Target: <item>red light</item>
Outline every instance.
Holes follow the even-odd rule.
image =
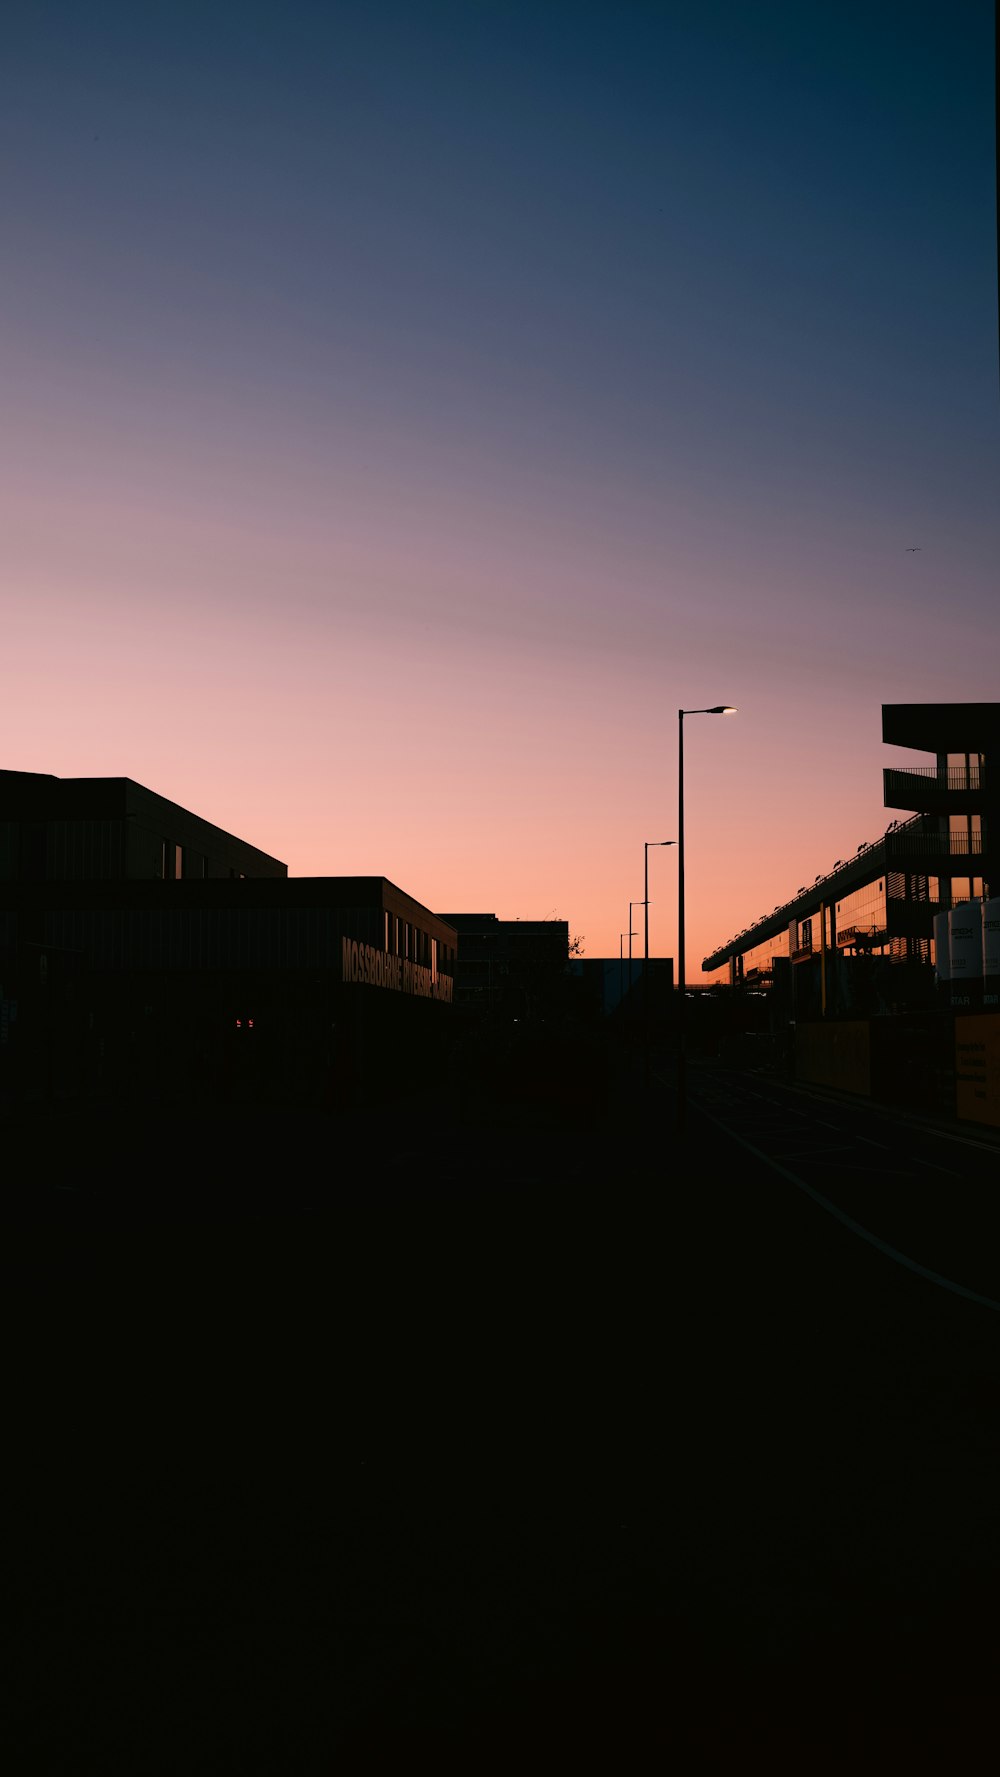
[[[239,1029],[241,1028],[241,1021],[238,1017],[235,1022],[236,1022],[236,1028]]]
[[[252,1017],[248,1021],[248,1028],[253,1030],[254,1026],[254,1021]]]

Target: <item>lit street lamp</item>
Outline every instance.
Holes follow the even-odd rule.
[[[700,713],[726,715],[737,713],[735,706],[713,706],[703,709],[678,711],[679,733],[678,768],[679,773],[678,806],[678,962],[679,966],[677,1040],[677,1126],[679,1135],[683,1133],[685,1121],[685,1070],[684,1027],[686,990],[685,935],[684,830],[684,788],[683,721],[685,715]]]

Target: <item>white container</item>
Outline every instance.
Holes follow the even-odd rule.
[[[966,901],[952,908],[949,915],[949,950],[950,976],[953,983],[981,981],[983,970],[983,944],[982,901]]]
[[[983,970],[985,978],[1000,978],[1000,897],[994,897],[982,903]]]
[[[947,983],[950,979],[949,910],[945,909],[934,916],[933,931],[935,946],[935,975],[938,982]]]

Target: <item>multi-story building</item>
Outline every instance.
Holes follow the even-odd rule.
[[[883,741],[933,755],[931,761],[886,767],[883,774],[885,808],[912,811],[908,819],[894,818],[878,838],[860,845],[854,856],[839,861],[716,949],[702,963],[707,973],[727,968],[731,985],[773,986],[790,966],[794,982],[800,964],[813,963],[821,1011],[848,1011],[857,1001],[856,988],[868,1004],[902,1005],[930,995],[934,960],[934,915],[966,900],[983,900],[1000,888],[1000,808],[991,763],[1000,758],[1000,704],[908,704],[882,706]],[[872,958],[908,969],[872,969]]]
[[[515,1016],[531,1016],[549,1000],[558,983],[565,977],[569,958],[569,922],[562,920],[502,920],[494,913],[446,913],[439,916],[458,933],[458,953],[455,977],[456,1003],[486,1013],[503,1011]]]
[[[0,881],[122,881],[288,877],[286,864],[126,777],[62,779],[48,774],[0,771]]]
[[[451,1004],[457,939],[453,929],[384,877],[288,878],[286,864],[126,778],[62,780],[37,774],[0,773],[0,1096],[29,1100],[104,1095],[133,1101],[163,1093],[197,1103],[226,1094],[234,1080],[266,1101],[340,1104],[355,1087],[387,1094],[411,1088],[444,1038],[441,1016],[429,1002]]]

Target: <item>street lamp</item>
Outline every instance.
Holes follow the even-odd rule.
[[[619,1012],[624,1003],[624,942],[626,935],[623,931],[620,935],[620,945]],[[629,965],[631,977],[631,938],[638,934],[630,930],[627,935],[629,940]],[[641,903],[630,903],[630,915],[629,924],[631,927],[631,907]]]
[[[643,1007],[646,1083],[648,1091],[650,1062],[649,1055],[648,980],[649,942],[649,922],[648,911],[649,907],[648,884],[648,852],[651,847],[663,847],[677,844],[674,840],[657,842],[644,842],[644,948],[643,971]]]
[[[729,715],[737,713],[735,706],[714,706],[702,709],[678,711],[679,733],[678,768],[679,775],[678,804],[678,960],[679,964],[677,1042],[678,1047],[677,1066],[677,1126],[679,1135],[683,1133],[685,1120],[685,1075],[684,1022],[686,989],[685,938],[684,831],[684,787],[683,722],[685,715],[700,713],[716,715]]]
[[[628,982],[629,994],[631,991],[633,982],[632,971],[632,937],[638,935],[638,931],[630,931],[629,936],[629,975]],[[642,901],[637,900],[629,902],[629,926],[631,927],[634,906],[644,906]]]

